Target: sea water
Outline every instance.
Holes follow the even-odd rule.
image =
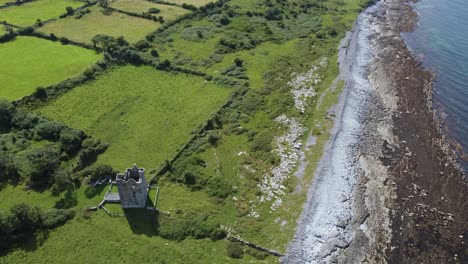
[[[423,66],[435,72],[436,78],[433,88],[433,99],[435,108],[448,130],[448,135],[463,147],[464,152],[468,154],[468,0],[421,0],[415,6],[415,11],[420,15],[415,31],[403,35],[412,53],[423,61]],[[468,172],[468,161],[464,160],[461,165]]]

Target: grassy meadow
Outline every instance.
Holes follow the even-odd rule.
[[[156,16],[161,16],[167,21],[172,20],[179,16],[189,13],[189,11],[180,7],[169,5],[158,4],[145,0],[116,0],[111,3],[111,7],[125,11],[130,12],[141,14],[148,11],[151,8],[156,8],[160,10],[160,13],[154,14]]]
[[[37,38],[31,37],[18,37],[14,40],[6,43],[0,43],[0,84],[0,98],[5,98],[11,100],[15,100],[32,93],[38,86],[47,86],[61,81],[65,79],[81,73],[89,66],[101,58],[101,55],[97,54],[93,51],[74,46],[66,45]]]
[[[108,164],[120,170],[124,169],[135,162],[147,168],[156,168],[175,153],[190,137],[190,131],[205,120],[225,102],[231,90],[206,81],[201,78],[180,74],[176,75],[169,73],[157,71],[150,67],[139,67],[127,66],[110,72],[91,83],[76,88],[50,104],[38,111],[45,116],[63,122],[69,126],[82,129],[86,132],[111,144],[110,148],[99,158],[99,162]]]
[[[272,263],[275,259],[271,257],[261,261],[247,255],[241,260],[229,258],[226,252],[226,241],[222,240],[214,242],[209,239],[198,239],[189,238],[179,242],[164,239],[155,235],[157,227],[161,224],[154,215],[145,210],[140,211],[136,209],[127,213],[128,217],[110,217],[102,210],[93,213],[89,220],[81,216],[81,209],[99,204],[108,188],[104,188],[96,197],[86,198],[84,186],[75,192],[79,201],[76,207],[77,215],[74,220],[61,227],[46,234],[6,255],[0,255],[0,263],[35,263],[39,264],[58,263],[172,263],[245,263],[251,261],[258,263]],[[159,204],[160,209],[173,214],[172,218],[177,218],[176,209],[180,211],[186,208],[212,211],[215,209],[204,192],[192,192],[181,186],[170,185],[160,189]],[[44,208],[51,208],[61,198],[52,196],[50,191],[41,192],[29,191],[24,191],[22,184],[15,187],[9,186],[1,190],[0,195],[1,202],[0,210],[5,210],[14,204],[21,202],[33,205],[39,205]],[[113,212],[123,213],[119,205],[106,205],[107,209]]]
[[[333,124],[327,111],[336,101],[343,84],[334,82],[338,72],[336,48],[340,39],[350,27],[364,0],[320,1],[321,7],[301,5],[302,1],[273,1],[267,6],[264,1],[248,0],[233,0],[219,3],[193,17],[184,19],[148,36],[146,48],[137,49],[131,45],[120,48],[142,56],[165,71],[148,66],[134,66],[111,52],[105,54],[107,59],[94,80],[69,88],[56,98],[39,99],[23,108],[52,120],[83,131],[94,138],[110,143],[110,147],[97,158],[97,164],[108,164],[120,172],[134,163],[146,168],[147,174],[160,189],[157,208],[161,211],[158,217],[146,210],[123,211],[119,205],[106,205],[110,211],[125,214],[125,217],[110,217],[102,210],[83,215],[83,209],[99,204],[108,186],[90,188],[84,174],[71,174],[76,205],[71,206],[77,213],[73,220],[5,254],[0,253],[0,263],[278,263],[278,258],[242,246],[240,258],[229,257],[228,245],[233,245],[227,239],[210,240],[206,234],[199,239],[192,233],[180,240],[163,234],[175,235],[193,227],[183,223],[195,223],[193,229],[200,232],[204,227],[197,224],[213,220],[250,242],[284,253],[293,236],[312,178]],[[0,69],[7,69],[9,75],[0,70],[0,98],[15,100],[32,93],[37,86],[47,86],[79,73],[103,56],[92,51],[32,37],[16,37],[16,40],[0,44]],[[87,43],[97,34],[121,36],[134,43],[160,27],[159,23],[114,12],[106,16],[97,5],[79,20],[72,16],[45,24],[39,31]],[[283,183],[285,194],[278,194],[283,205],[272,210],[272,201],[264,201],[259,198],[267,193],[259,185],[281,161],[277,149],[276,139],[284,135],[289,128],[274,120],[281,115],[296,119],[304,127],[302,143],[312,134],[316,143],[304,149],[307,166],[302,178],[290,175]],[[25,183],[13,184],[0,181],[0,210],[6,211],[19,202],[52,209],[65,193],[55,194],[49,189],[39,191],[25,190]],[[294,100],[289,83],[296,74],[304,74],[317,65],[321,82],[313,84],[318,96],[311,97],[304,114],[294,107]],[[175,6],[158,4],[142,0],[116,0],[111,2],[111,7],[138,13],[146,12],[150,7],[158,7],[166,21],[190,11]],[[193,137],[194,133],[211,116],[211,127],[193,140],[163,175],[155,175],[155,169],[168,160]],[[211,0],[167,0],[180,6],[185,3],[201,7]],[[279,9],[280,17],[267,18],[263,12],[271,6]],[[184,73],[196,70],[205,74],[205,78]],[[213,116],[229,98],[231,103]],[[38,0],[16,8],[47,0]],[[183,222],[194,218],[201,222]]]
[[[38,0],[36,1],[28,2],[18,6],[11,6],[0,11],[0,21],[5,21],[9,23],[14,25],[23,27],[30,26],[35,24],[37,19],[44,21],[54,18],[58,18],[62,14],[66,13],[66,7],[69,6],[76,8],[84,5],[84,2],[76,0]]]
[[[109,15],[105,15],[100,7],[94,6],[90,8],[91,12],[78,19],[74,18],[73,16],[57,20],[51,23],[48,23],[39,29],[39,30],[48,34],[53,33],[59,37],[65,37],[78,42],[87,43],[91,43],[91,39],[96,35],[100,34],[104,34],[116,37],[122,36],[128,41],[132,43],[144,38],[149,33],[155,30],[161,26],[161,24],[150,20],[130,16],[117,12],[113,12]]]

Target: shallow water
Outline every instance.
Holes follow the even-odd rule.
[[[448,1],[434,0],[422,0],[416,4],[415,8],[419,15],[418,25],[413,32],[404,34],[407,43],[414,55],[421,58],[424,66],[434,71],[438,75],[434,85],[433,94],[434,106],[442,118],[449,131],[449,136],[462,146],[465,152],[468,153],[468,3],[464,0],[452,0]],[[468,172],[468,161],[463,161],[462,166]]]

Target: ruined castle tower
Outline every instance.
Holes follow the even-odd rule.
[[[118,188],[118,192],[120,197],[120,201],[122,208],[145,208],[148,194],[148,186],[144,175],[145,169],[143,168],[138,168],[135,163],[132,168],[128,168],[124,174],[118,174],[116,178],[116,184]]]

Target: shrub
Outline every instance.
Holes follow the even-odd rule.
[[[228,197],[232,192],[232,185],[227,181],[220,177],[213,177],[208,180],[206,187],[206,190],[209,195],[217,198],[224,199]]]
[[[43,216],[43,226],[46,228],[50,229],[55,228],[64,224],[75,217],[75,211],[71,210],[57,209],[51,209],[46,212]]]
[[[11,157],[7,156],[7,154],[3,153],[0,152],[0,182],[3,181],[18,178],[19,174],[18,168]]]
[[[12,103],[4,99],[0,99],[0,128],[9,128],[10,126],[10,122],[14,115],[16,111],[16,110]]]
[[[274,7],[275,8],[269,7],[271,8],[267,8],[264,13],[264,17],[268,20],[282,20],[282,15],[283,13],[281,9]]]
[[[271,143],[273,139],[273,134],[269,131],[262,131],[254,136],[251,147],[251,150],[255,152],[260,152],[260,151],[269,153],[272,149]]]
[[[33,95],[35,97],[41,99],[47,98],[47,92],[45,88],[43,87],[37,87]]]
[[[143,50],[149,48],[151,46],[149,42],[146,40],[142,40],[138,41],[138,42],[134,44],[135,48],[137,48],[139,50]]]
[[[150,52],[153,57],[159,57],[159,53],[155,50],[154,49],[150,51],[152,52]]]
[[[226,246],[228,256],[232,258],[234,258],[239,259],[243,257],[244,252],[242,246],[238,243],[229,241]]]
[[[219,23],[222,25],[228,25],[230,22],[229,18],[227,16],[223,15],[222,15],[219,20]]]
[[[50,210],[44,213],[39,207],[31,207],[25,204],[17,204],[12,207],[9,212],[3,213],[0,210],[0,251],[4,251],[10,248],[20,242],[22,242],[42,232],[36,232],[43,230],[57,227],[65,223],[74,217],[74,211],[68,210]]]
[[[30,181],[33,185],[37,185],[42,186],[48,183],[51,177],[55,172],[59,164],[59,156],[57,152],[50,147],[46,146],[37,150],[29,155],[28,154],[28,159],[31,164]]]
[[[181,7],[188,10],[195,11],[197,10],[197,7],[191,4],[183,3]]]
[[[66,9],[66,11],[68,15],[72,15],[74,12],[74,11],[73,7],[69,6],[67,6]]]
[[[24,129],[30,129],[35,127],[42,119],[37,116],[37,115],[30,113],[21,112],[17,112],[13,117],[11,120],[11,126],[17,129],[23,130]]]
[[[73,207],[77,205],[78,203],[77,195],[72,191],[71,190],[67,190],[65,193],[64,197],[59,200],[56,202],[54,207],[58,209],[68,209]]]
[[[59,139],[61,132],[64,127],[62,124],[56,122],[50,121],[45,121],[40,123],[36,126],[34,130],[36,135],[43,139],[49,140],[56,141]]]
[[[153,14],[157,14],[161,12],[161,10],[157,8],[153,7],[148,9],[148,13]]]
[[[90,176],[90,181],[93,182],[106,177],[111,177],[112,179],[115,175],[115,172],[113,168],[109,165],[108,165],[102,164],[104,165],[99,165],[94,168],[90,169],[88,169],[82,172],[82,176]]]

